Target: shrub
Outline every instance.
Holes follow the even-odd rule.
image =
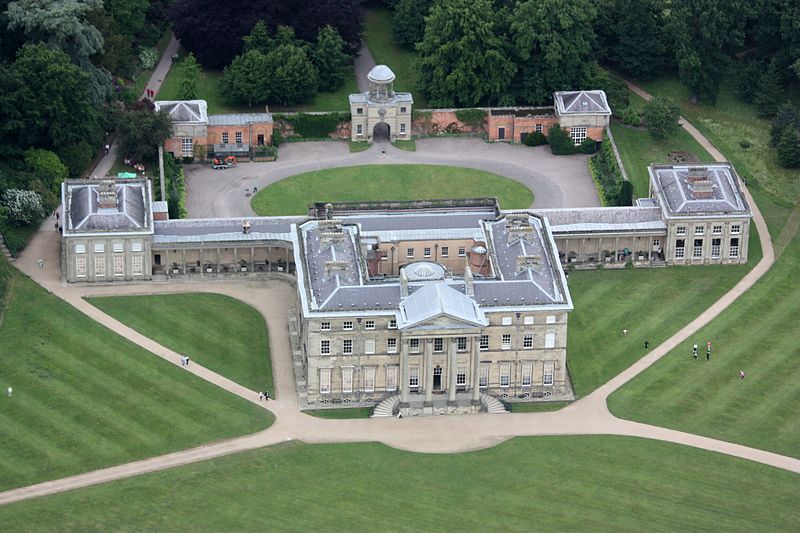
[[[274,146],[264,145],[256,147],[254,152],[256,157],[277,157],[277,148]]]
[[[624,179],[613,151],[610,139],[604,136],[599,152],[589,162],[591,174],[603,206],[617,206],[632,205],[632,184]]]
[[[284,140],[282,133],[277,129],[274,129],[271,138],[271,142],[272,146],[276,147],[276,148],[280,146]]]
[[[7,189],[3,195],[2,202],[5,212],[5,216],[8,222],[14,225],[20,226],[32,224],[38,222],[44,218],[45,212],[40,195],[34,191],[15,189]]]
[[[544,145],[548,143],[547,137],[541,132],[534,132],[526,135],[524,140],[524,144],[528,146],[539,146]]]
[[[154,48],[144,47],[140,49],[139,55],[139,59],[144,69],[150,69],[154,68],[159,58],[157,50]]]
[[[765,66],[761,61],[755,60],[750,60],[745,63],[743,67],[738,69],[739,77],[736,83],[735,92],[739,98],[748,103],[752,103],[757,90],[760,79],[764,72]]]
[[[634,126],[641,126],[642,118],[640,112],[636,109],[632,107],[627,107],[619,114],[624,124]]]
[[[555,123],[548,131],[548,141],[551,151],[554,155],[571,155],[577,152],[576,147],[567,130],[563,129]]]
[[[590,155],[595,153],[597,149],[597,142],[592,139],[587,137],[577,148],[577,151],[581,153]]]
[[[455,111],[456,118],[464,124],[473,128],[483,128],[485,123],[487,113],[485,110],[477,109],[459,109]]]
[[[673,133],[677,130],[679,126],[678,122],[680,115],[680,110],[678,105],[671,99],[665,97],[657,96],[645,105],[644,114],[644,119],[650,135],[656,140],[660,140]]]
[[[739,143],[740,147],[744,149],[747,149],[751,147],[751,143],[749,140],[743,139],[744,140],[740,140]]]

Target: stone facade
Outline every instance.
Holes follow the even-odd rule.
[[[412,110],[413,100],[410,93],[393,91],[394,73],[384,65],[378,65],[372,69],[368,75],[369,87],[368,92],[351,94],[349,98],[352,119],[351,134],[351,141],[364,141],[373,142],[376,135],[392,141],[399,140],[407,140],[411,139],[412,121]]]

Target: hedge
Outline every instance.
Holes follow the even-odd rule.
[[[590,159],[589,164],[592,178],[596,186],[603,206],[627,206],[632,204],[632,185],[623,178],[611,145],[611,142],[604,133],[602,145],[598,153]]]
[[[297,136],[317,138],[325,138],[329,137],[331,133],[335,132],[340,123],[350,121],[351,117],[350,113],[342,112],[330,112],[332,113],[312,114],[303,113],[291,114],[278,114],[274,117],[291,125],[294,132]]]
[[[591,154],[596,151],[596,142],[592,139],[587,137],[580,145],[576,146],[568,131],[562,128],[559,125],[555,124],[548,129],[548,141],[551,151],[555,155],[572,155],[580,153]]]

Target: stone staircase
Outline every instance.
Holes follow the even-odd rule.
[[[8,262],[12,262],[16,260],[15,259],[9,250],[6,245],[2,234],[0,234],[0,250],[5,257]]]
[[[400,399],[399,395],[392,395],[383,400],[375,407],[371,416],[372,418],[387,417],[395,416],[396,411],[399,407]]]
[[[485,411],[490,414],[503,414],[508,413],[503,403],[498,399],[494,397],[487,394],[481,393],[480,397],[481,409]]]

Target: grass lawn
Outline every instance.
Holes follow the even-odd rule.
[[[265,106],[261,104],[250,106],[243,104],[233,104],[224,99],[219,87],[222,71],[206,69],[201,67],[198,83],[198,97],[207,101],[209,114],[236,113],[255,113],[264,112]],[[358,91],[354,70],[346,79],[345,84],[337,91],[330,93],[319,92],[310,102],[293,107],[269,106],[271,111],[349,111],[348,95]],[[179,88],[179,78],[181,59],[173,65],[162,85],[157,96],[161,100],[178,100]],[[183,59],[186,54],[182,49],[180,55]]]
[[[495,174],[468,168],[429,165],[366,165],[314,171],[286,178],[260,190],[251,200],[252,208],[260,215],[290,215],[307,213],[308,203],[319,202],[432,199],[447,198],[471,198],[496,196],[504,209],[528,208],[533,203],[533,194],[527,187],[515,181]]]
[[[577,397],[583,397],[635,362],[645,354],[643,342],[649,340],[651,348],[664,341],[701,313],[743,277],[762,256],[754,224],[751,228],[749,265],[712,265],[700,267],[670,267],[658,269],[633,269],[571,272],[569,279],[569,287],[576,309],[570,313],[567,357],[572,383]],[[630,330],[627,338],[620,335],[623,328]]]
[[[683,115],[709,139],[736,167],[738,172],[750,183],[755,179],[766,190],[783,200],[796,203],[800,195],[800,171],[782,168],[778,165],[775,150],[769,146],[769,121],[759,117],[754,108],[737,98],[733,90],[734,80],[729,78],[723,82],[720,94],[715,105],[700,104],[695,106],[688,102],[689,92],[673,73],[649,82],[642,82],[641,86],[652,94],[671,96],[681,105]],[[745,140],[751,143],[750,148],[742,148],[739,142]]]
[[[365,151],[369,149],[373,146],[372,144],[364,141],[350,141],[349,144],[350,153],[355,153]]]
[[[800,383],[797,378],[797,363],[800,353],[797,337],[798,318],[800,314],[800,236],[795,236],[780,259],[759,282],[710,324],[610,397],[609,406],[617,416],[713,437],[800,458]],[[695,361],[690,357],[691,343],[695,342],[703,346],[706,340],[712,340],[712,359]],[[746,378],[741,382],[738,377],[739,370],[745,370]]]
[[[309,410],[303,411],[304,414],[319,418],[328,419],[346,419],[369,418],[372,412],[372,408],[368,407],[363,408],[339,409],[331,409]]]
[[[400,46],[395,42],[392,31],[392,11],[380,5],[372,4],[365,9],[364,40],[376,64],[384,64],[390,67],[396,76],[394,87],[395,91],[406,91],[412,93],[415,109],[422,109],[427,106],[427,102],[423,94],[416,89],[416,74],[413,67],[414,53]]]
[[[405,151],[414,152],[416,151],[416,143],[414,139],[409,140],[398,140],[392,143],[393,146],[397,148]]]
[[[0,490],[36,483],[196,446],[204,443],[253,432],[269,426],[274,418],[270,413],[216,387],[149,353],[90,319],[14,270],[0,257],[0,269],[7,269],[5,283],[11,283],[6,309],[0,325],[0,388],[14,387],[13,399],[2,397],[0,412]]]
[[[373,443],[325,445],[285,444],[79,490],[0,507],[0,520],[7,531],[162,531],[312,531],[420,531],[459,531],[481,529],[477,524],[496,523],[504,531],[559,530],[576,531],[674,531],[690,529],[716,531],[794,531],[800,518],[800,496],[797,475],[753,462],[683,446],[627,437],[599,436],[517,438],[485,451],[459,454],[413,454]],[[398,509],[413,520],[398,520]]]
[[[696,155],[703,162],[710,162],[714,160],[701,145],[694,140],[688,132],[681,128],[676,132],[659,142],[654,140],[646,130],[635,130],[618,123],[611,123],[611,129],[622,160],[630,180],[634,187],[634,197],[643,198],[649,196],[649,176],[647,166],[656,163],[669,163],[667,157],[670,152],[677,151],[685,151]]]
[[[179,353],[187,355],[194,361],[252,390],[269,390],[274,398],[274,392],[266,324],[260,313],[248,305],[224,295],[197,293],[183,294],[108,297],[90,298],[90,303],[148,337]]]
[[[546,412],[559,410],[571,403],[563,401],[561,402],[538,402],[524,403],[506,402],[506,406],[514,413],[537,412]]]

